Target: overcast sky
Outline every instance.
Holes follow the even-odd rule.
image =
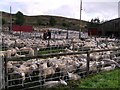
[[[3,11],[10,12],[10,5],[12,8],[12,13],[17,13],[15,12],[20,11],[24,13],[22,14],[29,15],[50,15],[61,16],[70,18],[74,18],[79,19],[80,17],[80,0],[0,0],[0,11]],[[83,0],[82,3],[82,20],[90,21],[92,18],[96,18],[97,17],[101,20],[108,20],[116,18],[118,18],[118,4],[119,0]]]

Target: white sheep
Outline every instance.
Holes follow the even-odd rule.
[[[102,67],[101,70],[104,71],[110,71],[115,69],[116,65],[114,64],[109,65],[111,66]]]
[[[48,68],[47,63],[46,61],[45,63],[41,64],[40,62],[39,67],[40,70],[44,70],[44,69]]]
[[[7,65],[8,73],[11,73],[13,68],[13,64],[10,62],[8,62]]]
[[[15,57],[26,57],[26,55],[23,55],[15,54],[14,58]]]
[[[4,57],[6,52],[7,51],[0,51],[0,57]]]
[[[58,75],[63,77],[67,75],[67,69],[65,64],[55,64],[56,72]]]
[[[39,68],[39,75],[41,78],[42,76],[44,80],[42,81],[45,81],[47,77],[50,77],[55,74],[55,72],[56,68],[54,67],[49,67],[42,69],[43,68]]]
[[[116,66],[120,68],[120,64],[113,60],[109,59],[103,59],[103,61],[107,61],[112,63],[116,65]]]
[[[29,47],[24,47],[19,49],[21,50],[19,51],[23,51],[27,52],[26,51],[30,53],[27,55],[31,56],[35,56],[33,55],[35,54],[33,49]]]
[[[77,74],[67,72],[68,76],[70,80],[79,80],[81,77]]]
[[[97,62],[95,61],[91,62],[90,61],[89,71],[93,72],[97,72],[98,71],[97,66]]]
[[[91,54],[90,55],[90,59],[94,61],[98,61],[102,56],[98,54],[100,53],[93,53]]]
[[[44,83],[43,86],[46,88],[50,88],[60,85],[67,85],[67,81],[66,83],[65,81],[60,79],[60,81],[49,81]]]
[[[6,53],[6,57],[9,58],[11,58],[11,56],[16,54],[17,53],[16,49],[11,49],[9,50],[8,50],[4,53]]]
[[[74,65],[66,65],[66,67],[67,71],[71,73],[76,71],[77,69],[78,68]]]
[[[65,48],[65,51],[68,52],[73,52],[71,48],[71,50],[67,48]]]
[[[25,75],[28,75],[31,81],[31,76],[29,75],[33,73],[33,71],[37,68],[33,66],[35,65],[31,65],[30,67],[24,65],[24,64],[19,67],[20,68],[14,67],[14,72],[12,73],[17,73],[22,76],[22,86],[24,86],[24,82],[26,78]]]

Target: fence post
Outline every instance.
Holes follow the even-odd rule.
[[[88,50],[87,55],[87,77],[89,74],[89,70],[90,58],[90,52]]]
[[[66,39],[68,39],[68,28],[67,31]]]
[[[48,38],[47,42],[48,41],[47,47],[51,46],[50,45],[50,40]]]
[[[5,72],[5,90],[7,90],[8,83],[8,79],[7,66],[7,59],[8,58],[4,57],[4,60],[5,64],[4,62]]]

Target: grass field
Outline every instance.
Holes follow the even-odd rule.
[[[46,54],[55,53],[63,52],[65,50],[61,49],[53,49],[51,50],[43,50],[38,52],[38,55]]]
[[[120,87],[120,83],[119,82],[120,77],[119,74],[120,76],[119,72],[120,74],[120,69],[116,70],[108,72],[101,73],[93,76],[91,76],[82,80],[80,85],[77,87],[82,88],[116,88]]]
[[[76,90],[82,90],[80,89],[85,90],[85,89],[90,90],[102,90],[100,89],[104,90],[102,89],[107,90],[105,89],[109,90],[113,89],[111,90],[120,90],[119,87],[120,89],[120,69],[115,69],[117,70],[106,72],[102,72],[98,74],[89,76],[90,77],[82,78],[81,80],[77,81],[70,81],[68,82],[68,86],[62,86],[56,87],[53,89],[51,90],[74,90],[78,89]]]

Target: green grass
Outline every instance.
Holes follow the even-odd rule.
[[[39,50],[38,55],[45,54],[54,53],[58,53],[64,51],[63,49],[54,49],[50,50],[46,50],[40,51]]]
[[[119,88],[120,87],[119,83],[120,75],[119,77],[120,73],[119,75],[120,69],[117,70],[112,71],[108,72],[104,72],[103,74],[103,72],[94,76],[91,76],[82,80],[80,86],[79,84],[79,88]]]

